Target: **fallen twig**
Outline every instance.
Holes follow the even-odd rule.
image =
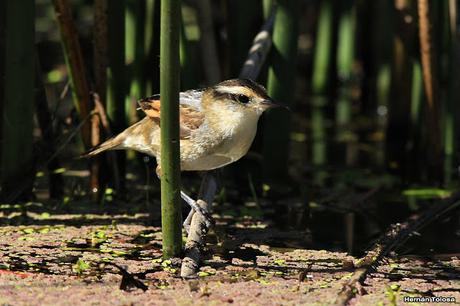
[[[387,255],[405,242],[416,232],[427,225],[445,214],[456,207],[460,206],[460,191],[439,203],[435,203],[428,209],[422,213],[416,214],[409,217],[405,222],[393,225],[364,257],[358,260],[355,264],[357,268],[350,279],[342,288],[334,304],[337,305],[347,305],[352,298],[359,292],[361,292],[361,286],[369,274],[376,270],[378,266]]]

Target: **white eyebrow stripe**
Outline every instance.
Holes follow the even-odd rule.
[[[243,86],[218,86],[217,85],[216,90],[223,93],[236,94],[245,94],[248,90],[248,88]]]

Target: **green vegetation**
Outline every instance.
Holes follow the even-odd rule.
[[[268,94],[276,101],[280,101],[294,107],[293,99],[293,95],[295,88],[295,81],[297,50],[298,21],[297,16],[299,5],[298,1],[294,0],[278,1],[278,4],[273,33],[273,44],[270,61],[271,63],[268,74],[267,86]],[[284,109],[273,110],[267,114],[265,123],[263,152],[264,158],[264,179],[270,181],[283,179],[287,177],[287,165],[289,150],[290,120],[290,114]]]

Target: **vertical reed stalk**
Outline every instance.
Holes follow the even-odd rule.
[[[312,82],[312,91],[315,96],[319,95],[323,96],[327,95],[328,85],[330,84],[332,56],[333,52],[333,35],[334,29],[333,18],[334,16],[332,0],[323,0],[320,5],[316,38],[314,56]]]
[[[35,2],[31,0],[21,1],[7,0],[0,3],[0,50],[1,58],[0,70],[2,87],[0,91],[2,123],[1,128],[1,175],[2,193],[7,194],[13,189],[18,187],[19,182],[24,182],[28,176],[32,176],[33,160],[32,146],[34,87],[34,55],[35,49],[34,42],[35,28],[34,24],[35,18]],[[32,186],[28,186],[26,193],[31,191]]]
[[[111,121],[112,132],[115,134],[122,132],[126,127],[125,97],[127,93],[125,61],[125,8],[126,4],[125,0],[114,1],[108,0],[107,7],[107,42],[108,46],[107,55],[107,83],[106,106],[107,113]],[[122,150],[115,152],[117,160],[120,179],[120,186],[123,190],[124,186],[126,156],[126,152]]]
[[[273,41],[271,57],[271,63],[268,74],[267,88],[270,96],[276,100],[280,101],[289,105],[293,105],[293,97],[296,69],[298,21],[297,16],[299,8],[297,0],[281,0],[278,4],[275,20],[273,34]],[[288,174],[289,141],[290,137],[290,113],[280,109],[270,111],[267,115],[265,119],[263,146],[264,166],[264,177],[269,181],[280,181],[287,178]]]
[[[334,4],[332,0],[324,0],[320,3],[315,44],[313,63],[312,82],[311,88],[312,92],[312,109],[311,113],[312,129],[312,162],[314,166],[321,167],[327,162],[327,149],[325,125],[324,123],[326,119],[324,113],[328,103],[332,81],[333,62],[335,57],[334,32],[336,31],[334,21]],[[314,179],[317,184],[321,184],[324,177],[324,173],[320,171],[315,173]]]
[[[263,11],[264,19],[268,19],[271,13],[273,8],[274,0],[263,0]]]
[[[37,120],[40,127],[43,140],[43,148],[46,148],[43,153],[42,159],[47,160],[56,150],[56,136],[53,127],[52,115],[49,109],[48,98],[46,92],[45,85],[42,80],[43,76],[39,59],[37,54],[35,54],[35,73],[36,77],[35,82],[36,86],[35,97],[35,103]],[[47,165],[49,180],[49,197],[52,199],[61,199],[64,191],[64,187],[62,175],[57,170],[61,168],[60,163],[57,157],[55,157]]]
[[[351,93],[353,84],[352,83],[353,63],[355,56],[355,18],[356,12],[355,5],[353,0],[347,0],[345,1],[341,1],[342,8],[339,23],[338,44],[336,62],[337,60],[337,71],[340,89],[336,109],[337,137],[341,140],[345,131],[344,128],[348,126],[351,118],[351,110],[352,98]]]
[[[180,50],[181,72],[181,87],[185,90],[195,88],[197,84],[197,75],[194,69],[193,59],[192,56],[188,39],[187,38],[183,21],[182,23],[181,29],[180,44]]]
[[[146,1],[127,0],[125,23],[126,30],[125,41],[126,59],[129,69],[129,96],[126,102],[125,108],[128,122],[131,124],[137,121],[136,112],[137,102],[141,97],[145,96],[145,80],[144,76],[145,52],[144,40],[145,38]]]
[[[108,1],[108,31],[107,35],[108,39],[108,60],[107,83],[107,111],[112,123],[112,129],[115,134],[121,132],[126,126],[126,121],[124,104],[124,100],[127,89],[126,84],[125,53],[125,1]]]
[[[442,1],[431,2],[433,13],[432,23],[434,24],[432,31],[433,38],[432,40],[436,47],[435,49],[437,61],[438,74],[436,79],[439,97],[439,107],[440,143],[443,144],[439,154],[442,176],[439,176],[445,184],[449,184],[457,171],[454,165],[454,155],[456,144],[455,122],[458,121],[458,111],[455,102],[450,98],[451,90],[450,84],[458,77],[454,60],[455,52],[453,48],[456,29],[455,21],[456,15],[456,3],[448,0]]]
[[[145,28],[146,42],[146,51],[145,53],[147,57],[145,65],[145,72],[147,94],[154,94],[159,93],[159,72],[160,26],[160,0],[149,0],[147,3],[147,14]]]
[[[210,0],[197,0],[198,8],[198,15],[200,27],[201,39],[200,43],[201,45],[203,64],[204,65],[203,69],[205,73],[208,84],[215,84],[220,81],[221,77],[221,73],[220,64],[218,58],[217,48],[215,39],[213,21],[212,8]]]
[[[93,61],[95,84],[94,90],[96,91],[104,106],[105,106],[107,88],[107,59],[108,45],[107,36],[108,26],[107,22],[108,16],[107,17],[108,0],[95,0],[94,5],[94,19],[93,42]],[[104,191],[104,187],[106,184],[106,177],[105,175],[108,171],[105,156],[107,154],[103,154],[90,160],[91,166],[90,186],[94,199],[96,200],[100,199]],[[91,145],[94,147],[101,143],[103,139],[103,135],[99,116],[92,116],[91,121]]]
[[[412,77],[412,63],[410,55],[413,51],[413,47],[415,37],[414,10],[410,0],[395,0],[394,4],[395,10],[395,25],[393,43],[393,57],[391,81],[391,97],[389,105],[387,130],[386,135],[387,163],[392,171],[399,174],[404,175],[411,171],[407,162],[408,158],[409,126]]]
[[[436,59],[439,54],[437,54],[434,46],[436,39],[433,35],[435,32],[432,28],[434,25],[430,11],[430,2],[427,0],[418,0],[419,34],[420,48],[425,94],[427,103],[425,109],[426,135],[426,150],[427,148],[426,162],[428,173],[430,180],[439,181],[442,177],[443,168],[442,165],[442,140],[440,122],[440,96],[438,84],[438,78],[439,78]]]
[[[95,81],[95,90],[105,105],[106,98],[107,82],[108,50],[108,0],[94,0],[94,23],[93,46],[93,61]]]
[[[391,72],[390,63],[384,62],[378,70],[375,83],[376,93],[375,100],[376,98],[376,109],[374,110],[377,114],[377,128],[379,132],[383,135],[387,124],[387,117],[388,103],[390,95]],[[377,150],[375,156],[376,165],[380,168],[386,168],[385,161],[386,163],[385,150],[385,143],[384,139],[380,139],[377,144]]]
[[[161,2],[161,32],[160,55],[160,90],[162,106],[161,113],[161,188],[162,223],[163,243],[163,256],[166,258],[178,256],[182,249],[181,221],[180,192],[180,172],[179,147],[180,143],[179,136],[179,104],[180,70],[179,41],[180,37],[181,5],[181,0],[170,0]]]
[[[445,143],[444,148],[445,159],[444,170],[445,183],[447,184],[451,181],[453,174],[457,171],[454,168],[455,163],[458,163],[459,155],[454,153],[458,151],[458,139],[460,109],[457,102],[458,98],[457,92],[460,87],[460,75],[459,71],[460,59],[460,37],[458,29],[458,22],[460,21],[458,17],[458,8],[457,1],[453,0],[449,0],[449,28],[450,36],[449,65],[449,75],[447,93],[447,104],[445,113],[445,135],[444,139]]]
[[[258,26],[259,22],[253,22],[258,20],[262,20],[260,2],[258,1],[235,0],[229,2],[229,10],[230,14],[228,31],[230,55],[230,73],[231,77],[237,76],[241,67],[246,59],[248,51],[251,46],[254,35],[259,31],[258,27],[254,27],[254,24]],[[232,18],[232,16],[238,16],[238,18]]]
[[[410,163],[410,167],[408,175],[408,178],[419,177],[423,173],[418,169],[425,169],[425,164],[420,157],[421,153],[420,152],[426,151],[421,141],[423,132],[423,123],[422,112],[424,99],[423,90],[423,81],[421,65],[419,61],[414,61],[412,67],[411,103],[410,108],[410,117],[408,137],[408,145],[410,149],[408,151],[408,160]]]
[[[387,73],[391,57],[391,43],[392,39],[393,15],[392,2],[387,0],[375,0],[373,1],[361,1],[358,7],[361,6],[362,11],[358,13],[357,23],[358,35],[362,35],[357,39],[362,41],[361,48],[358,52],[362,58],[364,78],[363,79],[361,101],[363,110],[365,114],[374,118],[378,115],[377,110],[379,106],[381,111],[387,108],[388,100],[378,102],[378,97],[379,93],[383,93],[382,90],[389,91],[383,95],[389,98],[389,93],[390,85],[383,88],[378,88],[379,77],[383,76]],[[379,115],[381,118],[386,116]]]
[[[157,0],[146,0],[145,13],[144,38],[144,53],[149,57],[149,52],[152,45],[153,40],[158,37],[155,37],[155,22],[158,14],[157,9],[159,9],[158,3],[161,1]]]
[[[66,61],[73,90],[73,99],[81,120],[87,118],[91,110],[90,103],[89,86],[87,80],[86,70],[76,29],[72,19],[72,14],[69,2],[66,0],[53,0],[54,8],[61,35],[61,40],[64,50],[64,54]],[[91,124],[89,121],[84,123],[81,129],[82,139],[86,149],[89,149],[91,145]]]

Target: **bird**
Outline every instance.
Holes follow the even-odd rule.
[[[180,165],[181,171],[207,171],[223,167],[238,160],[248,152],[256,134],[258,121],[263,112],[271,108],[283,106],[272,99],[263,86],[250,79],[229,79],[210,87],[190,90],[179,93],[179,111]],[[146,154],[155,157],[157,161],[157,175],[161,178],[160,156],[161,148],[160,134],[161,128],[160,116],[161,110],[161,95],[154,95],[137,101],[139,106],[146,116],[119,134],[97,146],[83,156],[90,157],[107,150],[113,150],[132,149]],[[193,209],[201,214],[209,221],[208,213],[201,210],[194,200],[181,191],[181,196]]]

